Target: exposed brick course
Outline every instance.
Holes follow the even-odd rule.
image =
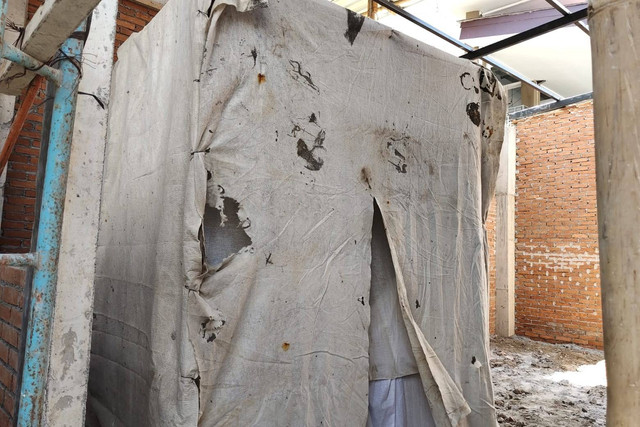
[[[0,426],[11,426],[16,412],[16,396],[18,372],[18,358],[24,298],[23,297],[26,274],[26,270],[4,266],[0,270],[0,400]]]
[[[516,333],[530,338],[559,343],[572,343],[602,349],[602,317],[601,313],[594,147],[593,103],[588,101],[576,105],[517,121],[516,230]]]

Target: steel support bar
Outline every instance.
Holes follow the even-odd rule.
[[[32,57],[13,46],[5,43],[3,47],[3,58],[23,66],[28,70],[45,77],[59,86],[61,83],[61,74],[59,70],[55,69]]]
[[[483,57],[531,39],[576,22],[587,17],[587,9],[586,7],[576,12],[570,14],[515,35],[499,41],[482,48],[470,52],[460,57],[471,60]]]
[[[561,3],[557,0],[546,0],[546,2],[561,13],[566,16],[570,14],[572,12]],[[577,21],[573,24],[575,25],[588,35],[590,35],[589,29],[588,28],[584,23],[580,21]]]
[[[60,247],[60,238],[68,172],[79,77],[79,66],[72,61],[80,59],[83,45],[81,40],[69,38],[61,48],[67,58],[59,63],[62,75],[61,84],[56,91],[51,122],[50,141],[48,152],[36,251],[39,257],[39,267],[34,276],[27,336],[18,419],[17,425],[21,427],[42,425],[43,405],[48,369],[50,338],[57,280],[57,264]],[[84,23],[77,31],[84,32],[85,28]]]
[[[372,0],[402,17],[426,30],[440,38],[461,49],[466,52],[470,52],[474,50],[471,46],[466,44],[443,32],[417,17],[387,0]]]
[[[587,93],[564,99],[560,101],[550,103],[536,106],[511,113],[509,115],[509,120],[515,120],[535,115],[552,111],[584,101],[593,99],[593,92]]]
[[[22,99],[20,106],[11,125],[9,133],[0,153],[0,175],[7,164],[25,122],[28,114],[33,105],[38,91],[44,79],[42,76],[37,76],[32,82]]]
[[[25,254],[0,254],[0,266],[25,267],[32,266],[36,266],[37,262],[36,254],[32,253],[27,253]]]
[[[473,52],[474,48],[450,36],[410,13],[390,2],[386,0],[372,0],[377,3],[401,16],[409,21],[466,52]],[[560,95],[534,82],[518,72],[488,56],[481,58],[487,63],[495,67],[512,76],[523,83],[537,90],[543,94],[558,101],[563,99]]]
[[[559,101],[563,100],[564,98],[550,89],[542,86],[529,79],[517,71],[511,68],[492,58],[487,56],[481,59],[488,64],[489,64],[498,69],[499,69],[525,84],[537,90],[548,97]]]

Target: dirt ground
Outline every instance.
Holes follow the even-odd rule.
[[[494,337],[491,344],[492,356],[491,363],[498,420],[501,426],[605,426],[606,402],[606,380],[603,351],[585,349],[572,345],[557,345],[542,343],[519,337],[509,338]]]

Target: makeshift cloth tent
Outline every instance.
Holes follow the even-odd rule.
[[[465,60],[457,59],[323,0],[270,0],[236,0],[171,0],[142,32],[135,34],[120,48],[114,74],[99,237],[89,405],[104,425],[363,425],[367,422],[369,382],[418,375],[436,425],[488,426],[496,423],[488,359],[487,249],[483,224],[494,188],[505,118],[505,94],[491,72]],[[371,249],[374,203],[378,206],[384,226],[378,225],[390,262]],[[370,301],[372,283],[392,285],[376,290],[375,303]]]

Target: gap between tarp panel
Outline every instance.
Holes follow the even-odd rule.
[[[434,351],[428,343],[409,308],[410,304],[408,300],[407,292],[395,242],[389,231],[389,222],[382,207],[374,196],[374,202],[380,210],[383,221],[396,276],[396,284],[401,311],[422,381],[424,390],[428,400],[434,420],[438,426],[457,426],[471,411],[459,388],[451,378]]]

